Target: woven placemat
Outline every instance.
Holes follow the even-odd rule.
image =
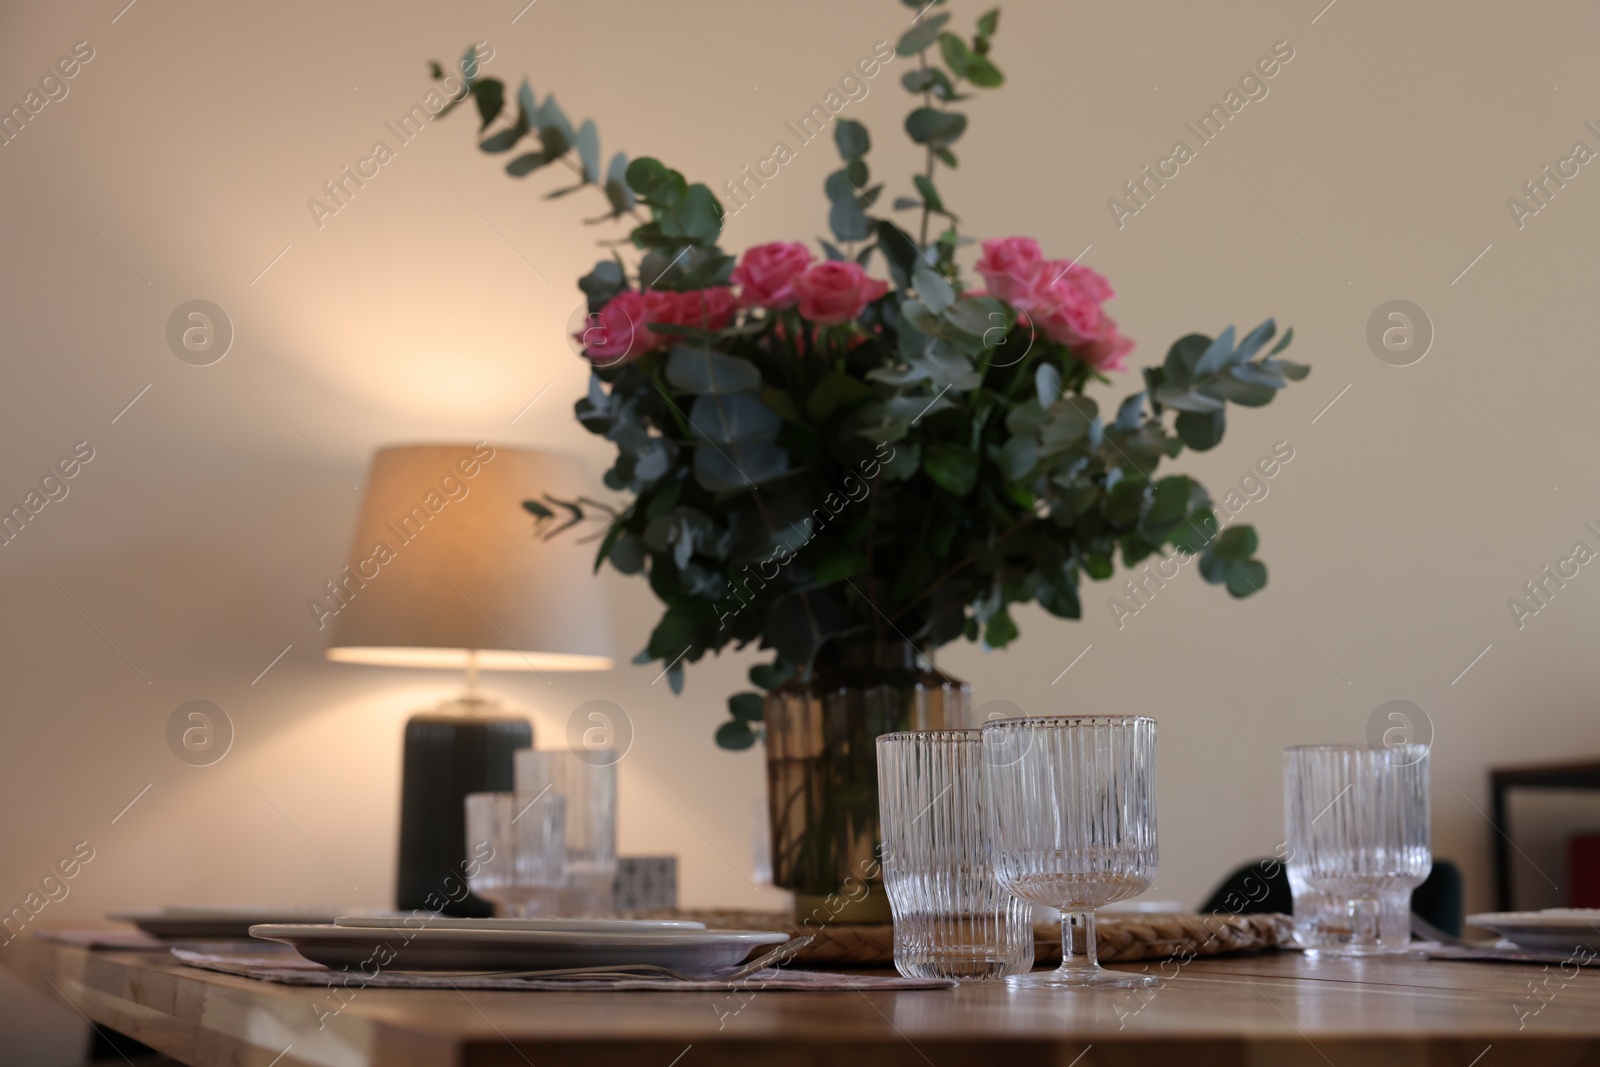
[[[1104,913],[1097,920],[1098,958],[1103,962],[1126,962],[1167,958],[1177,955],[1210,956],[1259,952],[1292,943],[1292,923],[1288,916],[1277,914],[1172,914]],[[637,917],[697,920],[717,929],[768,929],[813,934],[815,941],[796,956],[796,963],[889,967],[893,965],[893,928],[891,924],[798,923],[789,913],[723,910],[679,910],[636,913]],[[1034,928],[1036,965],[1060,961],[1060,928],[1058,923],[1037,923]]]

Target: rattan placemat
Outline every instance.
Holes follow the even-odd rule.
[[[1200,914],[1108,913],[1099,917],[1097,925],[1098,957],[1103,962],[1124,962],[1167,958],[1178,955],[1209,956],[1257,952],[1289,945],[1293,939],[1290,917],[1278,914]],[[886,967],[893,966],[893,927],[889,924],[822,923],[814,920],[802,924],[786,913],[721,910],[682,910],[638,913],[639,917],[688,919],[705,922],[708,927],[727,929],[770,929],[812,934],[816,940],[796,957],[798,963]],[[1054,923],[1035,924],[1035,960],[1039,965],[1060,960],[1060,927]]]

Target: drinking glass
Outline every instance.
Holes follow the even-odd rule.
[[[565,798],[552,795],[538,796],[502,792],[467,794],[465,801],[468,885],[474,894],[492,903],[503,917],[533,918],[551,916],[558,911],[560,891],[566,882]]]
[[[1001,886],[1018,897],[1062,911],[1063,962],[1057,970],[1007,977],[1009,987],[1087,988],[1146,986],[1159,981],[1155,975],[1102,970],[1096,957],[1095,908],[1135,896],[1149,887],[1156,871],[1155,721],[1149,717],[1085,716],[993,720],[982,727],[996,876]],[[1082,930],[1083,952],[1074,953],[1074,930]]]
[[[566,799],[566,890],[563,895],[562,913],[572,915],[604,915],[613,912],[613,890],[616,868],[616,825],[617,779],[615,760],[607,757],[609,750],[539,751],[524,749],[515,754],[515,780],[517,792],[530,796],[551,795]]]
[[[1429,799],[1429,756],[1425,746],[1314,745],[1289,747],[1285,752],[1285,810],[1286,838],[1296,881],[1333,899],[1332,912],[1348,917],[1349,941],[1315,946],[1307,951],[1330,955],[1373,955],[1396,950],[1393,937],[1385,938],[1384,901],[1412,891],[1431,871]]]
[[[888,733],[876,738],[884,885],[894,917],[894,966],[905,977],[953,978],[962,981],[992,980],[1028,971],[1033,962],[1031,904],[1003,891],[993,876],[992,841],[985,813],[983,742],[979,729]]]
[[[1353,934],[1348,901],[1312,888],[1306,883],[1303,870],[1294,862],[1285,865],[1293,897],[1293,926],[1295,943],[1314,956],[1320,952],[1347,945]],[[1387,951],[1404,951],[1410,944],[1411,892],[1408,888],[1383,894],[1379,902],[1378,942]]]

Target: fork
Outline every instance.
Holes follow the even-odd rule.
[[[1451,946],[1478,949],[1492,947],[1495,942],[1473,942],[1447,932],[1439,928],[1412,911],[1410,917],[1411,931],[1413,935],[1425,941],[1435,942]]]
[[[780,966],[814,941],[813,935],[800,935],[729,972],[711,975],[686,973],[655,964],[624,964],[596,967],[582,967],[518,971],[415,971],[395,972],[419,976],[443,978],[493,977],[500,978],[573,978],[617,979],[640,978],[701,982],[712,981],[732,983],[770,967]]]

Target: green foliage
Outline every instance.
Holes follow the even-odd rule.
[[[833,132],[841,163],[824,181],[831,241],[818,242],[830,260],[883,261],[894,288],[850,323],[818,327],[792,309],[744,313],[719,330],[638,322],[669,342],[638,357],[595,368],[576,417],[617,449],[604,484],[625,498],[620,507],[544,496],[523,505],[542,537],[595,519],[603,523],[595,563],[645,577],[665,608],[637,662],[660,662],[675,693],[684,685],[684,668],[709,653],[756,644],[774,655],[750,670],[751,685],[770,694],[809,674],[829,647],[902,635],[927,650],[962,637],[1002,648],[1018,637],[1013,606],[1033,601],[1060,619],[1082,617],[1081,587],[1158,553],[1196,556],[1203,579],[1241,598],[1266,586],[1256,532],[1245,525],[1220,530],[1206,490],[1189,476],[1157,473],[1163,461],[1218,445],[1230,405],[1258,407],[1310,371],[1281,357],[1293,331],[1268,350],[1277,330],[1270,318],[1240,339],[1233,328],[1179,338],[1158,366],[1143,368],[1143,386],[1105,414],[1086,390],[1107,379],[997,298],[967,296],[956,254],[969,243],[938,184],[938,166],[955,167],[968,116],[951,106],[1005,80],[993,57],[999,10],[981,14],[970,37],[956,33],[942,1],[906,0],[917,16],[895,47],[917,65],[900,79],[916,101],[903,124],[923,163],[891,208],[920,213],[917,225],[903,227],[884,217],[868,163],[873,143],[865,125],[840,117]],[[520,178],[560,163],[574,182],[545,192],[549,198],[593,187],[607,210],[592,222],[629,218],[633,263],[614,250],[578,282],[591,312],[627,291],[696,289],[725,284],[734,262],[718,247],[724,213],[710,189],[649,156],[604,158],[594,122],[573,127],[551,96],[541,102],[524,80],[511,115],[503,83],[478,76],[473,63],[466,89],[446,110],[472,97],[480,114],[483,151],[510,156],[505,170]],[[751,690],[733,695],[715,739],[726,749],[748,748],[761,736],[763,696]]]

